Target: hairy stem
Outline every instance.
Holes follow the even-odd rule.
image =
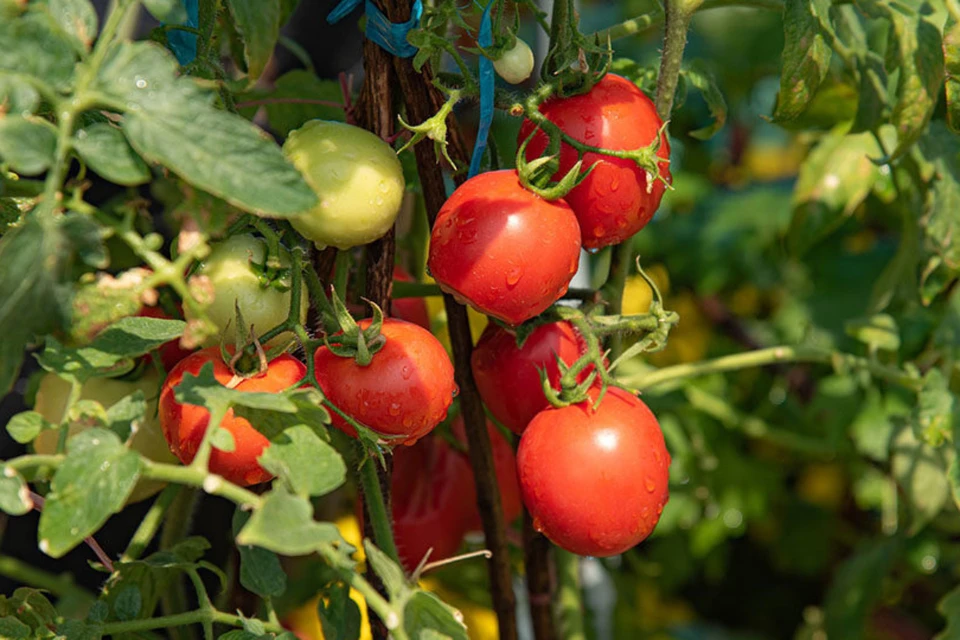
[[[363,459],[364,454],[362,446],[358,442],[359,471],[364,501],[364,508],[366,516],[365,525],[368,521],[372,531],[375,544],[393,560],[399,563],[399,557],[391,526],[392,519],[382,492],[380,478],[375,460],[369,456]]]

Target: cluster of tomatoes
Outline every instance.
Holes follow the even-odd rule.
[[[549,201],[525,188],[514,170],[478,174],[455,190],[439,213],[432,231],[428,267],[438,284],[461,301],[500,321],[487,326],[472,356],[472,371],[490,415],[521,438],[517,454],[492,421],[486,426],[493,445],[497,477],[508,522],[520,515],[522,498],[538,529],[561,547],[580,554],[604,556],[622,552],[651,534],[666,501],[669,459],[656,418],[636,396],[617,388],[590,388],[587,400],[561,408],[552,408],[543,391],[540,370],[556,389],[560,379],[559,360],[569,367],[584,354],[584,340],[568,322],[542,324],[518,347],[513,328],[546,310],[566,293],[583,248],[594,249],[624,241],[649,222],[665,188],[630,159],[590,152],[581,154],[565,143],[560,147],[558,175],[565,173],[580,159],[594,168],[565,198]],[[139,449],[150,458],[167,460],[171,452],[186,465],[194,459],[210,423],[206,408],[177,403],[173,391],[187,373],[195,375],[210,362],[217,380],[241,391],[277,392],[313,381],[335,408],[333,426],[356,436],[346,416],[382,435],[394,447],[393,506],[395,536],[404,565],[412,570],[432,547],[434,560],[454,554],[468,532],[481,529],[462,423],[455,420],[448,440],[430,433],[445,420],[457,390],[449,355],[430,329],[423,300],[399,301],[380,329],[380,347],[366,364],[321,345],[312,355],[315,380],[307,382],[307,366],[291,354],[279,354],[254,376],[239,376],[223,360],[219,342],[233,343],[231,323],[239,306],[247,323],[261,330],[282,324],[290,311],[289,254],[281,247],[269,260],[266,240],[244,234],[221,241],[195,271],[208,280],[216,296],[206,313],[221,331],[204,349],[188,354],[172,343],[159,349],[167,374],[155,405],[166,448],[152,441]],[[403,174],[393,150],[376,136],[346,124],[314,121],[290,135],[283,150],[321,197],[316,206],[290,220],[299,232],[320,247],[351,248],[377,239],[394,224],[404,194]],[[651,144],[662,132],[652,102],[628,80],[609,74],[584,95],[548,100],[540,111],[571,138],[601,148],[631,150]],[[270,442],[251,423],[229,411],[219,426],[233,436],[233,450],[212,449],[209,470],[240,486],[261,483],[272,477],[256,461]],[[547,137],[528,122],[519,133],[532,160],[546,149]],[[83,392],[112,405],[120,396],[96,397],[94,379]],[[291,340],[289,333],[274,337],[267,346]],[[657,152],[666,160],[669,150],[664,140]],[[371,326],[368,319],[358,322],[361,331]],[[56,443],[36,441],[38,450]],[[54,406],[48,419],[60,422]],[[299,320],[306,319],[306,295]],[[162,315],[150,307],[142,315]]]

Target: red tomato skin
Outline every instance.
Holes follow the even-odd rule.
[[[595,249],[622,242],[646,226],[658,208],[665,190],[664,182],[656,180],[648,192],[647,173],[630,160],[589,152],[583,156],[583,168],[596,164],[592,172],[564,197],[579,219],[584,249]],[[656,138],[663,123],[657,114],[654,103],[634,84],[621,76],[608,74],[586,94],[548,100],[541,105],[540,112],[575,140],[592,146],[616,150],[633,150],[650,145]],[[577,161],[577,151],[568,144],[562,143],[556,180],[567,173]],[[532,160],[543,155],[548,143],[548,136],[539,130],[525,149],[527,159]],[[520,127],[519,143],[524,142],[536,126],[526,119]],[[664,133],[657,155],[665,160],[669,159],[669,144]],[[671,178],[668,164],[664,162],[659,164],[661,173],[668,182]]]
[[[175,339],[161,345],[158,349],[159,355],[165,371],[170,372],[174,366],[189,355],[195,351],[184,349],[179,345],[179,339]],[[145,306],[140,309],[137,315],[142,317],[146,317],[162,319],[173,319],[164,310],[159,307],[151,306]]]
[[[164,435],[173,453],[185,464],[190,464],[194,459],[210,420],[210,413],[204,407],[177,403],[173,391],[186,373],[197,374],[208,361],[214,363],[214,377],[224,385],[234,377],[220,356],[219,347],[210,347],[192,354],[178,363],[168,375],[162,387],[159,403],[159,416]],[[260,466],[257,460],[270,441],[245,419],[234,415],[232,408],[226,414],[220,426],[232,433],[235,444],[235,451],[227,452],[213,448],[209,464],[210,472],[221,476],[229,481],[242,486],[252,485],[270,480],[273,476]],[[286,389],[303,379],[306,373],[306,366],[291,355],[283,354],[270,361],[266,375],[244,380],[234,387],[238,391],[259,392],[278,392]]]
[[[418,325],[429,331],[431,330],[431,326],[429,314],[425,300],[421,297],[413,297],[411,298],[401,298],[392,300],[391,306],[392,310],[392,316]],[[407,282],[415,282],[414,278],[401,267],[398,265],[394,267],[393,275],[394,281]]]
[[[492,422],[488,420],[486,424],[488,436],[492,447],[496,477],[506,524],[511,523],[518,518],[522,511],[522,504],[514,450],[510,443]],[[482,521],[476,501],[475,482],[471,478],[471,506],[466,531],[483,531]],[[466,446],[467,440],[463,418],[458,416],[451,426],[453,433],[458,440]],[[469,463],[469,456],[465,452],[459,454]]]
[[[412,444],[431,431],[444,419],[457,391],[452,364],[443,346],[431,333],[412,323],[393,318],[384,319],[381,333],[386,339],[385,346],[376,353],[368,366],[360,366],[353,359],[336,356],[326,347],[320,347],[314,354],[316,378],[323,392],[331,403],[359,422],[382,434],[405,437],[401,444]],[[331,424],[356,437],[355,430],[333,411]],[[369,326],[371,319],[359,321],[361,329]]]
[[[393,471],[391,477],[391,506],[394,536],[401,562],[407,572],[412,572],[432,547],[429,561],[438,561],[455,555],[465,537],[470,509],[476,509],[473,480],[469,464],[464,456],[455,451],[441,438],[427,436],[413,445],[395,448],[393,454]],[[363,503],[357,502],[358,521],[363,529]]]
[[[432,231],[428,262],[429,271],[441,288],[482,312],[514,326],[541,313],[566,292],[570,281],[577,270],[581,248],[579,227],[571,209],[562,199],[549,202],[522,187],[515,171],[503,170],[479,174],[458,187],[440,210]]]
[[[647,406],[634,395],[611,386],[596,412],[590,407],[599,390],[590,391],[591,401],[558,409],[552,408],[539,413],[530,423],[521,440],[517,456],[517,463],[523,500],[534,520],[535,527],[560,547],[577,554],[601,557],[622,553],[648,537],[656,526],[668,497],[668,476],[670,460],[658,422]]]
[[[560,373],[556,360],[557,355],[568,365],[573,364],[585,351],[583,340],[570,323],[564,321],[542,325],[536,328],[524,343],[523,348],[517,348],[515,335],[491,322],[485,329],[472,353],[471,366],[478,389],[486,406],[497,420],[520,436],[534,416],[550,406],[544,394],[538,369],[545,369],[552,387],[559,388]],[[591,366],[580,377],[581,382],[592,371]]]

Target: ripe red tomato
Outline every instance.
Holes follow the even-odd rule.
[[[388,317],[384,322],[381,331],[387,342],[367,366],[360,366],[353,359],[337,356],[326,347],[320,347],[314,354],[316,378],[323,392],[331,403],[359,422],[382,434],[403,436],[402,444],[412,444],[431,431],[444,419],[457,391],[452,364],[441,343],[426,330],[412,323]],[[354,436],[356,431],[334,412],[331,424]],[[359,322],[361,328],[367,328],[372,320],[366,319]]]
[[[159,416],[164,435],[172,451],[186,465],[193,461],[209,423],[210,414],[205,407],[176,403],[173,390],[181,381],[185,373],[197,374],[206,363],[213,362],[215,378],[225,386],[233,377],[227,365],[222,361],[218,347],[208,347],[189,356],[176,365],[167,377],[162,387],[159,404]],[[236,484],[245,486],[267,481],[273,477],[257,463],[257,459],[270,441],[245,419],[234,415],[231,408],[219,426],[232,434],[236,448],[231,453],[214,448],[209,463],[209,470]],[[269,362],[267,371],[261,376],[243,380],[235,386],[235,390],[253,392],[277,392],[287,389],[303,379],[306,372],[305,365],[288,354],[282,354]]]
[[[401,298],[392,300],[392,315],[399,319],[416,324],[429,331],[431,330],[430,318],[425,299],[421,297],[412,297],[410,298]],[[407,282],[414,282],[414,278],[401,267],[398,265],[394,267],[393,275],[394,281]]]
[[[522,187],[515,171],[504,170],[479,174],[456,189],[439,212],[431,236],[428,264],[430,272],[441,288],[484,313],[516,325],[542,312],[565,293],[578,265],[580,250],[580,232],[573,212],[563,200],[549,202]]]
[[[506,522],[511,523],[522,513],[522,503],[517,473],[515,453],[512,446],[499,430],[491,421],[487,421],[486,426],[493,450],[494,464],[500,496]],[[471,478],[471,506],[466,531],[482,531],[482,520],[476,503],[475,484]],[[458,416],[451,426],[453,432],[457,439],[466,446],[467,441],[464,422],[462,417]],[[464,459],[470,460],[466,453],[460,453]]]
[[[192,350],[183,349],[179,343],[179,339],[175,339],[161,345],[158,349],[160,359],[165,371],[169,372],[178,363],[193,352]],[[162,308],[154,306],[145,306],[140,309],[137,315],[143,317],[147,317],[161,319],[173,319]]]
[[[584,248],[594,249],[622,242],[644,227],[650,220],[659,206],[666,186],[659,179],[649,186],[647,173],[631,160],[589,152],[583,156],[584,168],[596,163],[593,171],[565,197],[579,220]],[[631,81],[613,74],[608,74],[586,94],[548,100],[540,106],[540,112],[575,140],[596,147],[617,150],[633,150],[650,145],[656,138],[663,123],[658,116],[653,102]],[[559,178],[571,169],[578,159],[576,150],[565,142],[561,145],[559,168],[554,177]],[[526,159],[532,160],[545,154],[548,142],[548,136],[540,130],[526,147]],[[534,124],[526,119],[520,128],[519,139],[521,143],[534,131]],[[657,156],[669,160],[669,144],[664,134]],[[667,163],[660,163],[660,172],[669,181],[670,175]]]
[[[468,515],[476,509],[472,476],[468,462],[439,437],[426,437],[412,446],[394,448],[391,494],[394,536],[402,564],[409,571],[414,570],[431,547],[430,561],[437,561],[453,556],[459,548],[467,531]]]
[[[647,538],[656,526],[668,497],[668,476],[670,460],[658,422],[646,405],[635,396],[618,388],[610,388],[596,411],[591,408],[599,390],[591,390],[589,401],[559,409],[552,408],[539,413],[530,423],[522,436],[517,456],[517,463],[523,500],[534,520],[534,526],[560,547],[577,554],[603,557],[621,553]]]
[[[521,434],[535,415],[550,406],[543,392],[538,369],[545,369],[549,380],[556,389],[559,385],[560,372],[556,360],[557,356],[569,366],[584,353],[585,347],[582,339],[569,322],[557,322],[538,326],[524,343],[522,350],[517,347],[515,336],[503,328],[493,324],[488,325],[478,342],[471,358],[472,370],[482,399],[495,418],[515,433]],[[590,373],[592,366],[580,375],[581,382]]]

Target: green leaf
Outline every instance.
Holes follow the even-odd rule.
[[[345,115],[344,110],[326,105],[297,102],[284,102],[287,99],[323,101],[337,104],[342,102],[342,92],[338,82],[331,80],[323,80],[306,70],[292,70],[276,80],[273,90],[269,92],[257,91],[246,94],[242,97],[242,101],[268,100],[264,106],[271,129],[284,137],[310,120],[316,119],[344,121]],[[257,104],[243,111],[251,117],[261,107]]]
[[[936,449],[918,439],[913,429],[906,424],[893,437],[891,449],[891,472],[905,494],[907,503],[913,516],[909,532],[916,533],[941,512],[951,495],[950,483],[946,471],[950,463],[943,449]]]
[[[246,545],[237,545],[240,556],[240,582],[244,588],[262,597],[269,597],[280,596],[287,590],[287,577],[280,563],[279,557],[273,552],[258,547]],[[250,514],[237,509],[234,513],[232,524],[233,535],[236,537],[250,518]]]
[[[955,133],[960,133],[960,21],[954,13],[949,13],[943,32],[943,49],[945,60],[946,92],[948,124]]]
[[[196,375],[185,373],[181,382],[175,387],[174,391],[177,402],[201,406],[226,408],[233,406],[241,406],[264,410],[288,413],[294,413],[298,408],[285,393],[245,392],[227,388],[215,378],[213,363],[207,362]]]
[[[411,638],[449,638],[453,640],[468,640],[466,625],[458,618],[456,610],[438,598],[435,594],[424,591],[418,589],[406,603],[403,616],[405,629]],[[427,635],[424,631],[432,631],[439,635]]]
[[[899,78],[892,118],[898,137],[898,142],[889,160],[898,158],[922,135],[928,124],[936,106],[941,87],[944,81],[944,57],[940,29],[932,20],[933,9],[928,1],[920,2],[914,7],[882,0],[865,0],[858,4],[869,16],[890,21],[895,48],[891,52],[895,59],[894,64],[899,70]]]
[[[122,621],[129,621],[137,618],[142,609],[142,596],[139,588],[133,585],[128,585],[120,590],[116,599],[113,604],[114,612],[117,618]]]
[[[271,444],[257,460],[265,469],[283,480],[295,493],[305,497],[324,495],[341,486],[346,481],[346,466],[336,449],[325,442],[307,425],[298,425],[287,429],[280,435],[271,440]]]
[[[897,322],[892,316],[884,313],[875,315],[868,318],[849,320],[845,326],[846,334],[867,345],[872,349],[895,352],[899,350],[901,342]]]
[[[188,15],[183,0],[143,0],[144,6],[150,14],[160,22],[171,24],[182,24],[186,22]]]
[[[13,616],[7,616],[0,619],[0,637],[12,640],[17,640],[30,638],[32,634],[31,628],[26,625]]]
[[[111,515],[120,511],[136,484],[140,473],[140,458],[138,454],[127,449],[114,433],[105,429],[93,428],[76,435],[68,441],[67,456],[58,468],[52,480],[50,493],[47,498],[39,523],[40,548],[54,559],[61,557],[102,526]]]
[[[140,357],[182,334],[185,325],[184,321],[142,317],[127,317],[119,320],[100,332],[90,344],[75,348],[66,347],[53,337],[48,337],[45,349],[38,359],[41,365],[49,371],[73,375],[81,380],[93,377],[115,374],[131,367],[133,358]]]
[[[85,265],[97,269],[103,269],[109,266],[109,258],[104,244],[105,230],[91,216],[71,211],[57,218],[57,227],[64,241],[78,260]]]
[[[918,395],[918,401],[913,413],[912,420],[915,435],[928,445],[937,448],[952,439],[954,432],[954,426],[960,416],[956,412],[956,399],[949,386],[949,381],[939,369],[934,368],[927,372],[923,380],[923,386]]]
[[[22,477],[16,472],[11,469],[5,468],[3,473],[0,477],[0,510],[11,515],[19,516],[29,512],[33,507],[32,501],[29,497],[29,490]]]
[[[900,540],[896,538],[886,538],[864,544],[838,568],[828,590],[824,607],[824,620],[827,637],[854,640],[863,639],[868,615],[880,596],[884,580],[891,570],[900,554],[901,549]]]
[[[374,572],[381,580],[385,588],[389,600],[394,601],[399,600],[410,588],[403,569],[386,554],[378,548],[368,539],[364,539],[363,543],[367,561]]]
[[[41,174],[53,164],[56,147],[57,129],[44,119],[34,117],[8,116],[0,119],[0,156],[17,172],[28,176]]]
[[[889,112],[888,78],[883,59],[880,55],[871,51],[866,51],[858,60],[860,76],[859,98],[856,115],[850,133],[868,132],[877,130],[885,120],[885,115]]]
[[[228,453],[235,451],[236,447],[235,439],[230,431],[218,427],[211,437],[211,442],[214,448]]]
[[[106,410],[106,426],[125,442],[131,437],[133,422],[142,423],[147,410],[147,405],[144,392],[138,389],[129,395],[125,396]]]
[[[16,19],[0,20],[0,69],[25,76],[33,76],[57,89],[64,89],[68,87],[72,78],[77,57],[75,49],[71,43],[68,35],[62,32],[50,14],[30,12]]]
[[[280,0],[227,0],[237,28],[244,41],[244,50],[248,76],[251,81],[258,79],[272,55],[279,36],[280,22]]]
[[[301,0],[280,0],[280,25],[284,26],[296,10]]]
[[[706,103],[714,122],[706,127],[689,132],[692,137],[703,140],[713,137],[725,124],[727,117],[727,106],[723,95],[719,88],[715,76],[702,61],[695,59],[683,73],[688,82],[700,92]]]
[[[130,146],[119,129],[107,123],[96,123],[76,132],[72,144],[84,162],[88,164],[93,171],[116,184],[131,186],[147,182],[150,178],[149,168]]]
[[[71,36],[79,53],[83,53],[89,51],[98,31],[98,19],[96,11],[89,0],[45,0],[48,10],[63,31]]]
[[[23,116],[35,113],[40,103],[40,96],[36,88],[22,79],[15,76],[0,76],[0,113],[19,115]]]
[[[831,2],[827,0],[786,0],[783,15],[785,43],[783,52],[780,90],[773,118],[777,121],[788,121],[794,119],[804,111],[826,75],[830,64],[831,51],[821,32],[821,22],[828,22]]]
[[[245,418],[269,439],[273,440],[279,437],[287,429],[301,425],[308,425],[324,439],[329,440],[328,432],[320,426],[331,423],[329,412],[321,404],[323,399],[322,394],[316,389],[312,387],[289,391],[286,396],[293,404],[296,411],[282,413],[275,410],[265,410],[247,407],[239,407],[235,408],[235,414]]]
[[[940,259],[943,267],[954,274],[960,270],[960,244],[954,240],[960,233],[960,143],[941,121],[931,122],[929,130],[920,141],[919,146],[924,159],[931,163],[933,183],[924,206],[924,213],[921,226],[924,236],[924,246],[927,251]]]
[[[123,129],[132,146],[147,160],[163,164],[186,181],[239,207],[261,215],[282,217],[295,214],[313,206],[318,199],[298,171],[284,158],[279,146],[262,131],[240,116],[216,109],[212,105],[213,93],[203,90],[189,78],[176,76],[178,66],[172,55],[154,43],[123,43],[101,68],[97,83],[98,90],[127,106]]]
[[[960,585],[945,595],[939,602],[937,606],[937,610],[946,620],[946,626],[939,634],[934,637],[934,640],[957,640],[960,636]]]
[[[358,605],[350,597],[350,586],[339,581],[326,590],[327,597],[319,600],[317,609],[318,615],[325,640],[355,640],[360,637],[362,620]]]
[[[34,411],[26,411],[15,415],[11,418],[6,427],[7,431],[14,440],[21,444],[31,443],[42,430],[53,428],[53,425],[44,419],[42,415]]]
[[[869,387],[859,412],[851,424],[850,433],[858,452],[864,456],[880,463],[889,460],[891,440],[895,427],[890,419],[889,410],[880,391],[875,387]]]
[[[253,545],[285,555],[296,556],[306,555],[315,552],[319,546],[337,543],[341,549],[352,549],[348,543],[342,538],[336,526],[330,523],[321,523],[313,520],[313,507],[306,498],[296,496],[281,489],[275,489],[263,496],[263,501],[237,536],[237,543],[241,545]]]
[[[838,228],[863,202],[882,176],[880,169],[870,160],[883,154],[875,139],[868,133],[845,135],[838,129],[823,138],[809,155],[801,168],[794,191],[794,211],[788,235],[788,245],[794,253],[801,254]]]

